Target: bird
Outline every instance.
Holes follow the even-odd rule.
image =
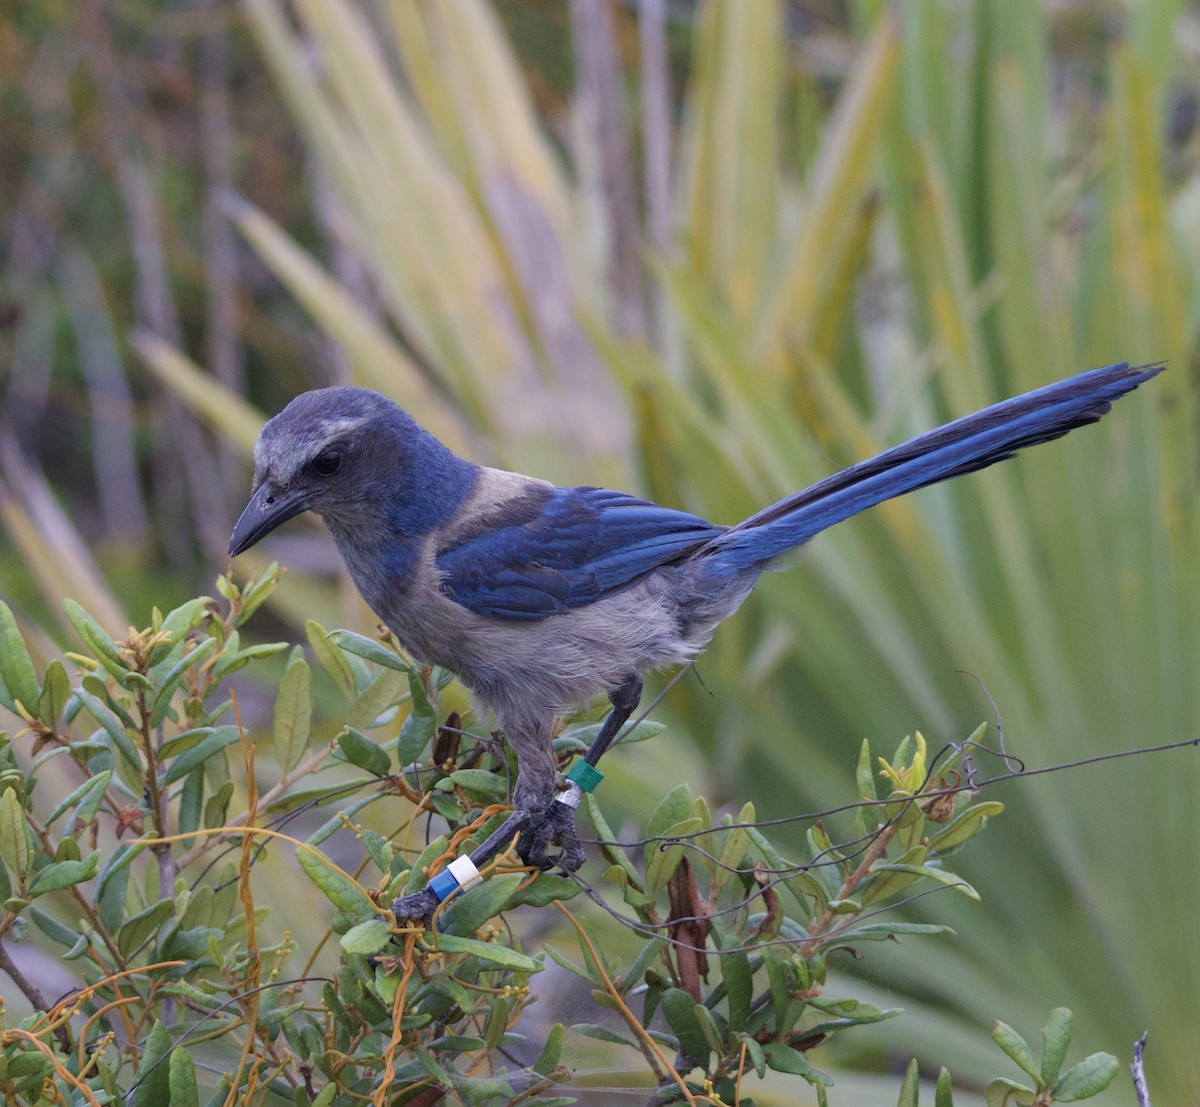
[[[395,920],[429,920],[440,901],[478,880],[478,869],[517,838],[517,854],[526,865],[574,872],[585,859],[574,829],[574,808],[600,777],[596,764],[640,702],[643,673],[692,661],[720,623],[739,608],[763,572],[822,531],[885,500],[980,469],[1099,419],[1120,398],[1163,370],[1162,362],[1131,367],[1128,362],[1094,369],[987,407],[849,466],[729,527],[607,487],[559,487],[545,480],[485,466],[458,456],[384,395],[356,386],[327,387],[300,394],[264,425],[255,446],[251,496],[230,537],[229,556],[241,554],[287,520],[311,510],[323,519],[360,594],[415,659],[456,673],[483,709],[491,711],[516,754],[518,769],[509,817],[484,843],[449,866],[452,874],[392,903]],[[612,705],[595,739],[560,790],[551,742],[556,718],[602,696]]]

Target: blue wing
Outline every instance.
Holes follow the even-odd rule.
[[[696,517],[612,490],[583,487],[544,489],[506,509],[503,517],[486,521],[478,532],[437,554],[436,563],[443,577],[442,590],[454,600],[478,614],[513,620],[536,620],[584,605],[630,586],[656,568],[686,555],[727,529]]]

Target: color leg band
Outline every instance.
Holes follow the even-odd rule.
[[[603,778],[602,772],[585,760],[576,760],[568,772],[566,779],[576,784],[585,792],[592,793]]]
[[[449,865],[430,880],[428,886],[441,903],[461,890],[466,890],[482,882],[482,878],[477,868],[468,855],[464,855],[453,860]]]
[[[603,778],[603,773],[585,760],[581,759],[576,761],[566,775],[568,787],[556,796],[555,802],[576,810],[581,803],[584,792],[591,794]]]

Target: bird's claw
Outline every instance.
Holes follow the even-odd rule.
[[[574,809],[564,803],[553,802],[542,817],[533,820],[523,831],[517,844],[517,853],[524,864],[544,870],[557,866],[567,873],[571,873],[580,868],[584,860],[584,852],[576,836],[574,822]],[[556,855],[550,855],[549,846],[556,841],[561,851]]]
[[[428,928],[431,923],[432,917],[440,902],[432,890],[426,888],[414,893],[399,897],[392,903],[391,910],[396,922],[401,925],[407,922],[420,921]]]

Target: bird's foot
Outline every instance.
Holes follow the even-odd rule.
[[[397,924],[402,926],[407,922],[418,921],[429,927],[434,913],[439,904],[438,896],[428,887],[418,892],[399,897],[392,903],[391,910]]]
[[[584,852],[576,836],[574,821],[574,809],[569,805],[553,801],[542,815],[533,817],[521,833],[517,846],[517,853],[524,864],[545,870],[557,865],[566,873],[571,873],[580,868],[584,860]],[[549,848],[556,841],[561,851],[556,855],[550,855]]]

